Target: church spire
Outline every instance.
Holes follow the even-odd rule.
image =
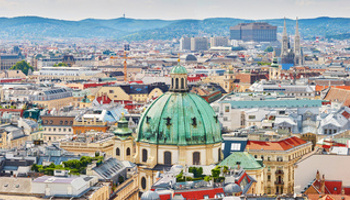
[[[286,18],[284,16],[284,25],[283,32],[283,36],[287,36],[286,22]]]
[[[295,29],[296,33],[295,31],[295,36],[299,36],[299,32],[298,23],[298,17],[296,17],[296,31]]]
[[[303,62],[301,52],[300,42],[300,38],[298,24],[298,18],[296,18],[296,26],[295,30],[294,45],[294,64],[296,65],[300,65],[304,64],[301,62]]]
[[[282,41],[281,56],[282,57],[286,56],[288,54],[289,44],[287,32],[286,25],[286,19],[284,16],[284,25],[282,37]]]

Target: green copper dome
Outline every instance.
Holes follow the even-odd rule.
[[[124,116],[124,114],[120,120],[119,120],[117,125],[117,129],[116,129],[112,132],[118,137],[123,138],[121,139],[126,138],[132,135],[132,131],[128,126],[128,122]]]
[[[88,96],[85,95],[81,102],[84,103],[91,103],[90,99],[86,97]]]
[[[202,98],[195,94],[187,92],[167,92],[152,103],[143,114],[140,120],[137,132],[138,136],[136,141],[147,143],[165,145],[180,145],[178,146],[194,145],[213,144],[222,142],[221,130],[219,122],[216,114],[210,105]]]
[[[272,67],[278,68],[279,67],[278,60],[276,57],[274,58],[273,59],[271,66]]]
[[[187,74],[187,72],[186,68],[180,65],[176,65],[178,66],[174,66],[171,71],[170,73],[173,74]]]

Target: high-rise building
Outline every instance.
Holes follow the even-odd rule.
[[[189,37],[182,37],[180,40],[180,50],[191,50],[191,38]]]
[[[230,27],[230,39],[233,40],[253,41],[258,42],[273,42],[277,40],[277,34],[276,36],[277,30],[277,26],[273,26],[267,23],[261,22],[255,22],[253,23],[241,23],[233,27]]]
[[[228,46],[228,37],[221,36],[217,36],[215,37],[211,37],[210,40],[210,47],[219,47]]]
[[[203,51],[208,50],[208,39],[205,37],[194,37],[192,38],[191,39],[191,51]]]

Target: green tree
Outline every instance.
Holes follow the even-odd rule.
[[[213,177],[207,176],[205,176],[204,179],[204,181],[208,182],[213,179],[211,178]]]
[[[33,164],[31,168],[32,171],[39,172],[39,166],[37,164]]]
[[[23,60],[24,61],[20,61],[15,64],[15,65],[10,68],[10,70],[20,70],[26,75],[28,75],[29,71],[29,69],[32,71],[34,71],[34,68],[27,63],[27,62]]]
[[[55,67],[67,66],[69,66],[65,63],[60,62],[60,63],[52,65]]]
[[[270,65],[272,64],[268,62],[258,61],[257,63],[259,66]]]
[[[212,174],[212,177],[217,178],[219,177],[221,170],[220,172],[220,168],[215,168],[211,170]]]
[[[265,52],[273,52],[274,50],[272,46],[267,47],[264,51]]]

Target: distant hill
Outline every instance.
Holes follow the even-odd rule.
[[[213,35],[229,35],[229,27],[244,22],[253,22],[253,20],[247,20],[231,18],[212,18],[201,20],[193,20],[189,19],[181,20],[148,20],[124,18],[111,19],[107,20],[97,19],[87,19],[79,21],[72,21],[52,19],[37,17],[17,17],[13,18],[0,18],[0,39],[37,39],[60,38],[95,38],[125,40],[150,40],[148,39],[161,40],[179,38],[183,35],[195,36],[200,35],[210,36]],[[317,36],[339,39],[350,39],[350,18],[337,18],[321,17],[312,19],[303,19],[299,20],[299,28],[302,36],[306,39],[311,39]],[[259,20],[278,26],[278,32],[282,32],[283,26],[283,19],[270,19],[268,20]],[[295,21],[287,19],[287,29],[290,34],[294,34],[295,28]]]

